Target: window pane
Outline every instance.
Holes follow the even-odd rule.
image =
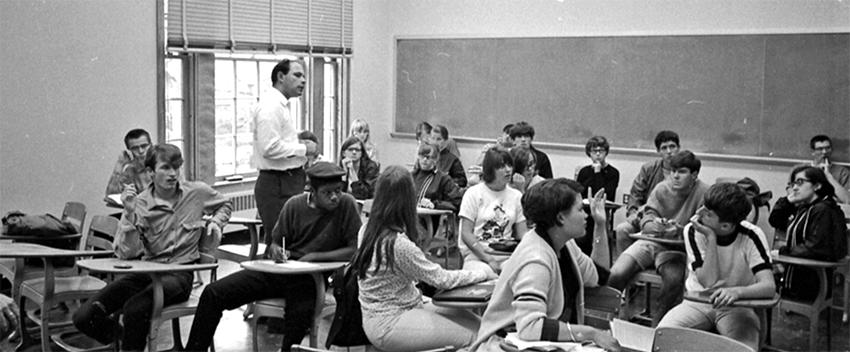
[[[257,73],[257,63],[254,61],[237,61],[236,64],[236,82],[237,96],[241,98],[248,97],[254,97],[258,94]]]
[[[236,162],[236,173],[247,173],[255,171],[250,164],[250,159],[253,153],[252,133],[241,133],[237,135]]]
[[[267,93],[269,89],[271,89],[272,84],[271,77],[271,73],[276,63],[271,61],[261,61],[259,64],[259,85],[262,93]]]
[[[227,135],[232,135],[233,131],[233,124],[235,119],[233,101],[226,99],[221,100],[216,98],[216,102],[215,125],[216,123],[215,133],[217,137]]]
[[[256,103],[256,99],[252,97],[247,99],[241,99],[237,100],[236,129],[236,133],[248,133],[252,132],[251,127],[252,121],[251,114],[254,107]]]
[[[215,60],[215,95],[216,99],[225,99],[234,97],[234,74],[233,61],[229,60]]]
[[[215,146],[216,176],[226,176],[234,174],[235,169],[234,156],[234,146],[232,137],[217,137]]]
[[[182,85],[182,79],[183,75],[182,64],[182,59],[165,59],[166,72],[166,98],[183,98]]]
[[[183,119],[183,102],[180,100],[167,100],[165,122],[166,142],[171,143],[176,140],[183,140],[183,131],[182,127]]]

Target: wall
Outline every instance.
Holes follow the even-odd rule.
[[[109,175],[118,154],[123,148],[123,135],[131,128],[140,127],[156,133],[156,2],[152,0],[53,0],[47,1],[0,1],[0,102],[0,213],[17,208],[26,212],[59,214],[65,201],[78,199],[87,205],[89,214],[103,214],[107,212],[102,200]]]
[[[371,0],[357,2],[354,11],[354,57],[352,67],[351,98],[351,118],[363,118],[370,122],[373,140],[382,151],[381,160],[383,165],[408,163],[413,159],[415,143],[411,138],[391,138],[394,109],[394,38],[398,36],[413,37],[524,37],[602,35],[651,35],[850,32],[850,4],[839,1],[777,0],[740,1],[652,0],[648,1],[540,0],[519,1],[503,0],[435,0],[429,1],[407,0]],[[701,179],[712,182],[719,176],[751,176],[775,194],[783,195],[789,164],[779,164],[726,161],[708,158],[703,164]],[[619,193],[627,192],[641,164],[653,157],[650,153],[624,155],[614,152],[608,160],[622,172]],[[549,153],[556,175],[572,177],[576,167],[588,163],[583,150],[544,148]],[[460,143],[463,165],[469,165],[480,149],[480,143]],[[500,126],[481,126],[493,131],[494,137],[501,128]],[[683,147],[687,148],[687,140],[683,140]]]

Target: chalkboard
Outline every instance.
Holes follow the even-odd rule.
[[[419,121],[445,124],[453,136],[494,138],[505,123],[526,120],[536,128],[536,141],[583,145],[592,135],[605,135],[615,147],[655,150],[653,139],[658,130],[669,129],[680,133],[683,148],[708,153],[776,158],[810,159],[808,141],[814,135],[822,133],[832,136],[835,161],[850,162],[850,36],[842,34],[670,36],[609,37],[396,39],[395,132],[412,132]]]

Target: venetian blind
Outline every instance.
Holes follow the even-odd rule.
[[[353,0],[168,0],[165,17],[168,49],[220,49],[270,51],[281,49],[296,51],[309,51],[325,53],[351,53],[353,13]]]

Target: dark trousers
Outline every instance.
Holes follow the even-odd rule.
[[[271,241],[271,234],[282,209],[287,200],[293,196],[304,192],[306,180],[306,175],[303,168],[298,168],[284,171],[272,170],[260,170],[255,186],[254,192],[259,216],[262,222],[265,235],[265,244],[269,245]]]
[[[299,343],[304,337],[312,322],[315,303],[315,283],[310,275],[278,275],[253,271],[243,270],[227,276],[207,286],[202,293],[194,318],[189,339],[186,346],[186,351],[206,351],[212,343],[215,331],[225,309],[231,310],[254,301],[273,298],[286,298],[284,334],[282,350],[289,351],[291,345]]]
[[[106,344],[120,338],[122,350],[140,351],[145,348],[147,335],[149,331],[153,303],[152,278],[147,274],[129,274],[109,284],[92,298],[87,301],[74,313],[73,321],[78,330],[100,342]],[[187,301],[191,292],[194,272],[182,272],[162,275],[162,280],[165,306]],[[109,315],[122,309],[123,336],[115,336],[117,324]]]

